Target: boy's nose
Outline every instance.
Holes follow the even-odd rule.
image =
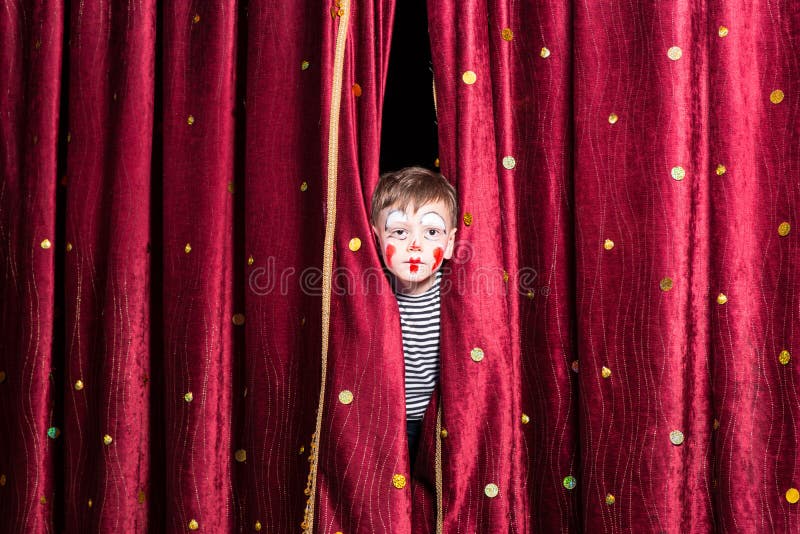
[[[416,238],[415,238],[410,241],[409,245],[408,250],[413,251],[420,251],[421,249],[418,242]]]

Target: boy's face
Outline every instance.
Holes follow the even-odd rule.
[[[441,267],[443,260],[452,258],[456,228],[448,227],[451,216],[447,207],[441,200],[424,204],[418,208],[412,205],[405,207],[394,206],[384,209],[379,215],[377,225],[372,227],[380,248],[385,265],[395,276],[402,292],[408,294],[422,293],[433,284],[433,274]]]

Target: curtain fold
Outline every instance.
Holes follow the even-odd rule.
[[[424,417],[416,465],[409,465],[405,423],[403,350],[398,309],[374,243],[368,213],[379,170],[383,96],[393,32],[395,1],[157,3],[7,1],[0,12],[0,525],[2,532],[567,532],[795,532],[798,524],[798,396],[796,362],[800,99],[800,11],[794,2],[721,0],[645,3],[551,0],[428,0],[427,6],[442,172],[459,191],[458,233],[454,257],[443,265],[439,382]]]

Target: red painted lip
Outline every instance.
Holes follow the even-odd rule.
[[[411,258],[405,263],[416,264],[420,264],[422,263],[421,259],[415,258]]]

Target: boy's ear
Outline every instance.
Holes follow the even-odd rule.
[[[450,260],[452,256],[454,251],[454,247],[455,237],[457,231],[457,227],[450,230],[448,237],[448,241],[443,255],[444,259]]]
[[[371,226],[374,239],[377,245],[378,243],[379,245],[379,233],[377,229],[373,224],[372,226]]]

